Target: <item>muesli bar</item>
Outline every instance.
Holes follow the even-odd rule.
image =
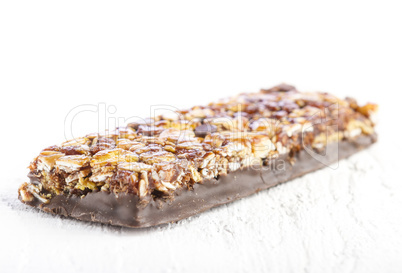
[[[292,86],[284,84],[256,93],[245,93],[210,104],[141,120],[116,129],[112,132],[90,134],[43,150],[30,164],[29,183],[24,183],[19,189],[19,200],[47,212],[83,220],[128,227],[147,227],[180,220],[217,206],[252,194],[324,167],[369,146],[376,141],[376,134],[374,130],[377,105],[371,103],[361,106],[352,98],[340,99],[327,93],[317,92],[299,92]]]

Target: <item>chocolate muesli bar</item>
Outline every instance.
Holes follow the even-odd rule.
[[[323,167],[367,147],[376,141],[375,124],[374,120],[378,107],[374,104],[359,105],[352,98],[340,99],[328,93],[301,93],[292,86],[283,84],[257,93],[245,93],[204,106],[196,106],[186,110],[175,111],[175,115],[162,115],[131,123],[112,132],[91,134],[44,149],[30,164],[29,183],[24,183],[19,189],[19,198],[22,202],[48,212],[78,219],[129,227],[146,227],[179,220],[196,214],[211,208],[249,195]]]

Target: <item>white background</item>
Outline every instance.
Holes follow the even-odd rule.
[[[402,272],[402,187],[399,175],[401,148],[402,5],[395,1],[203,1],[0,1],[0,48],[1,136],[0,164],[2,176],[0,186],[0,272],[42,272],[50,269],[59,272],[75,272],[81,270],[97,272],[127,271],[154,272],[222,271],[317,272]],[[327,91],[340,96],[354,96],[362,102],[372,101],[380,104],[379,143],[370,149],[341,162],[337,170],[322,170],[276,188],[175,224],[143,230],[130,230],[52,217],[25,207],[16,200],[18,185],[26,181],[27,164],[43,148],[64,141],[64,121],[70,110],[79,105],[104,103],[115,106],[117,112],[109,117],[149,116],[150,105],[162,104],[183,107],[204,103],[241,92],[252,92],[281,82],[294,83],[300,90]],[[75,117],[73,131],[77,135],[97,131],[97,114],[88,112]]]

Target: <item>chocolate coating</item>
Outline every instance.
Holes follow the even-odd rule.
[[[209,124],[203,124],[195,128],[195,135],[198,137],[204,137],[208,134],[213,134],[211,133],[217,132],[217,127],[215,125]]]

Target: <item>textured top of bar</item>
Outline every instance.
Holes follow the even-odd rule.
[[[378,106],[370,103],[360,107],[352,98],[340,99],[327,93],[301,93],[292,86],[283,84],[269,89],[264,89],[257,93],[240,94],[205,106],[196,106],[186,110],[179,110],[172,113],[142,120],[103,134],[92,134],[44,149],[29,166],[31,180],[35,183],[21,185],[20,193],[24,201],[30,201],[34,196],[45,202],[56,194],[84,195],[90,191],[125,192],[143,197],[148,196],[168,198],[179,188],[191,188],[194,184],[255,164],[263,165],[282,154],[288,154],[290,158],[306,145],[314,149],[320,149],[330,142],[354,138],[362,134],[371,135],[374,131],[374,118]]]

